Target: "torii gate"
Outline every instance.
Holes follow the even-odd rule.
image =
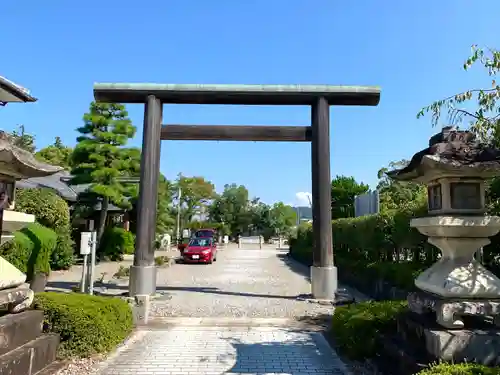
[[[226,85],[114,83],[96,83],[94,87],[94,96],[97,101],[117,103],[145,103],[137,232],[134,263],[131,268],[129,289],[130,295],[146,301],[156,292],[156,269],[154,261],[154,239],[156,223],[157,191],[159,172],[161,140],[267,141],[311,142],[312,190],[313,231],[314,245],[311,272],[312,295],[314,299],[334,301],[337,288],[337,272],[334,262],[332,243],[331,212],[330,137],[330,119],[329,110],[331,105],[377,106],[380,99],[380,88],[371,86],[295,85]],[[209,125],[162,125],[162,104],[216,104],[239,105],[311,105],[311,124],[306,126],[231,126]]]

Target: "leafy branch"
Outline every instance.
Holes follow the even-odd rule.
[[[442,112],[447,111],[448,119],[454,126],[467,120],[469,123],[470,130],[476,133],[479,138],[484,141],[492,141],[496,143],[500,143],[500,107],[498,104],[500,97],[500,87],[494,78],[500,70],[500,51],[490,48],[482,49],[473,44],[471,56],[464,62],[463,67],[467,72],[472,66],[479,63],[487,71],[489,76],[493,78],[490,88],[476,88],[455,94],[440,100],[436,101],[430,105],[423,108],[417,114],[418,119],[430,113],[432,116],[432,125],[436,126],[442,116]],[[473,111],[463,108],[464,103],[474,101],[476,109]]]

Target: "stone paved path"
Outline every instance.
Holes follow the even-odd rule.
[[[194,375],[211,374],[292,374],[341,375],[345,374],[345,366],[332,351],[320,332],[301,332],[273,327],[234,328],[208,327],[178,327],[168,330],[164,330],[144,332],[143,337],[127,348],[103,371],[102,375],[136,374],[153,375],[190,374]]]
[[[332,313],[332,308],[297,300],[297,295],[310,293],[310,285],[304,268],[285,257],[286,251],[230,248],[219,252],[217,263],[210,265],[189,265],[179,264],[159,271],[158,290],[165,295],[154,302],[151,315],[153,324],[138,333],[139,338],[126,346],[103,365],[100,375],[133,374],[144,375],[229,374],[347,374],[345,366],[329,346],[321,334],[297,327],[290,323],[298,317]],[[282,324],[274,323],[281,318]]]

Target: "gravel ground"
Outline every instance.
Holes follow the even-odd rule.
[[[172,267],[160,270],[158,276],[158,291],[164,295],[152,303],[151,318],[160,317],[272,317],[298,317],[331,313],[333,307],[297,300],[297,296],[310,294],[310,285],[307,268],[295,262],[286,256],[287,250],[277,250],[271,247],[265,250],[229,248],[219,251],[217,261],[211,265],[195,264],[177,264]],[[358,299],[364,297],[357,295]]]

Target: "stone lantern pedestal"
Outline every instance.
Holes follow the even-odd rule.
[[[474,258],[474,252],[490,243],[489,238],[500,231],[500,218],[483,216],[436,216],[413,219],[411,225],[419,230],[423,234],[429,236],[428,242],[440,249],[442,254],[441,258],[429,268],[420,274],[415,281],[415,286],[420,290],[409,294],[408,299],[411,311],[422,314],[430,310],[435,312],[437,323],[446,328],[463,328],[464,324],[461,316],[465,315],[484,316],[492,316],[496,325],[500,323],[498,319],[500,312],[500,279],[488,270]]]

